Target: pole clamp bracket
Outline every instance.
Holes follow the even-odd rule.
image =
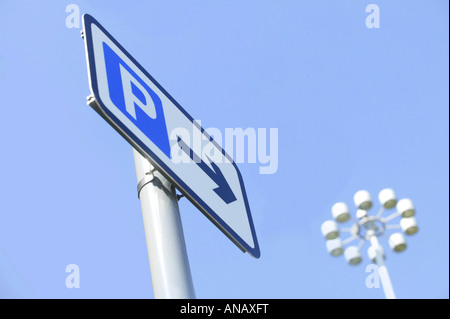
[[[156,170],[155,168],[150,171],[146,173],[145,174],[143,178],[138,182],[137,188],[138,198],[140,198],[140,192],[144,186],[153,181],[154,177],[154,173]]]

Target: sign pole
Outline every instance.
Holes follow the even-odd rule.
[[[155,299],[195,299],[195,293],[188,258],[175,189],[172,184],[153,167],[140,153],[133,149],[136,172],[138,183],[138,197],[140,198],[151,274],[154,295]]]

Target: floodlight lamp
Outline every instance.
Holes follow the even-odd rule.
[[[406,243],[406,241],[402,233],[393,233],[389,238],[389,244],[392,249],[396,252],[401,252],[405,250],[407,246]]]
[[[387,209],[390,209],[396,206],[397,202],[396,196],[394,191],[392,189],[388,188],[381,190],[378,196],[380,202],[383,207]]]
[[[372,244],[368,249],[368,255],[370,260],[375,263],[377,262],[376,257],[377,257],[377,253],[375,248]],[[382,246],[379,246],[379,248],[381,251],[381,255],[384,261],[385,257],[386,259],[385,255],[384,250]]]
[[[349,246],[349,247],[345,249],[344,253],[346,261],[351,265],[357,265],[361,263],[362,259],[362,257],[359,248],[356,246]]]
[[[337,202],[339,203],[335,203],[332,208],[332,213],[333,217],[337,222],[342,223],[343,223],[349,220],[350,219],[350,215],[348,206],[345,203],[341,202]]]
[[[413,217],[409,217],[405,218],[405,217],[400,220],[400,225],[403,232],[408,235],[412,235],[417,233],[418,231],[418,227],[416,219]]]
[[[327,240],[331,240],[337,238],[339,235],[339,230],[337,224],[334,220],[328,220],[323,223],[322,222],[321,228],[322,234]]]
[[[365,210],[369,210],[372,206],[372,200],[370,195],[368,191],[364,190],[361,190],[354,194],[354,202],[357,208],[360,209]]]
[[[342,240],[339,238],[335,238],[335,239],[329,240],[328,239],[326,243],[327,251],[333,256],[340,256],[344,252]]]
[[[413,204],[411,200],[407,198],[403,199],[401,199],[397,204],[397,210],[401,213],[402,217],[411,217],[415,215],[415,209]]]

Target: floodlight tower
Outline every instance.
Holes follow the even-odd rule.
[[[339,230],[338,223],[344,223],[351,220],[350,211],[346,203],[342,202],[335,203],[332,207],[331,212],[334,220],[328,220],[321,224],[321,229],[322,233],[326,240],[326,246],[329,253],[333,256],[339,256],[344,254],[347,262],[351,265],[357,265],[361,263],[362,257],[360,250],[366,241],[370,241],[371,244],[368,250],[368,255],[370,260],[378,265],[378,269],[385,295],[387,299],[395,299],[395,295],[389,275],[384,261],[385,257],[384,250],[378,239],[389,230],[396,229],[400,229],[407,235],[412,235],[418,232],[418,228],[417,223],[414,217],[415,213],[414,205],[410,199],[402,199],[398,201],[393,190],[389,188],[381,190],[378,196],[381,206],[379,212],[373,216],[369,216],[368,211],[372,208],[373,204],[369,191],[361,190],[355,193],[353,199],[356,209],[356,220],[351,227]],[[395,232],[389,236],[388,241],[390,247],[396,252],[403,252],[406,248],[406,242],[405,238],[401,232]],[[384,211],[395,208],[395,206],[397,211],[384,218],[383,216]],[[386,224],[397,217],[401,217],[399,224]],[[359,239],[358,245],[347,247],[344,251],[344,246]],[[350,234],[347,238],[343,240],[339,237],[341,232],[346,232]]]

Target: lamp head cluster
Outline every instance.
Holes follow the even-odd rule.
[[[322,234],[326,240],[326,246],[329,253],[333,256],[339,256],[344,254],[347,262],[351,265],[357,265],[361,263],[362,259],[360,251],[365,241],[369,241],[372,236],[380,237],[386,234],[388,230],[401,228],[402,232],[396,232],[390,235],[388,239],[389,245],[394,252],[403,252],[406,248],[406,241],[403,234],[410,235],[417,233],[418,229],[417,223],[414,217],[416,212],[413,204],[411,200],[406,198],[398,201],[393,190],[388,187],[379,192],[378,197],[381,207],[380,211],[375,216],[369,215],[369,210],[374,206],[369,192],[365,190],[360,190],[354,194],[353,201],[356,207],[356,214],[351,227],[340,230],[338,225],[352,220],[349,209],[346,203],[342,202],[335,203],[332,207],[331,211],[333,219],[328,220],[321,224],[321,228]],[[376,250],[372,245],[368,251],[369,259],[375,262],[376,256]],[[344,251],[344,246],[353,241],[360,239],[358,246],[348,246]],[[384,211],[394,209],[395,207],[397,211],[386,217],[383,216]],[[396,217],[401,217],[399,224],[387,224]],[[343,241],[340,237],[341,232],[346,232],[351,235]],[[384,250],[381,255],[384,257]]]

